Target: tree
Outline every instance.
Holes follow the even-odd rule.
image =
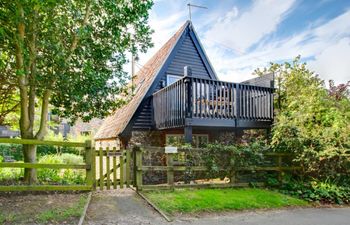
[[[331,80],[329,91],[325,86],[324,81],[318,77],[315,73],[307,69],[306,63],[301,63],[299,56],[291,63],[273,64],[266,70],[275,72],[277,88],[276,113],[275,122],[272,132],[272,145],[276,151],[287,151],[296,153],[297,159],[303,166],[306,174],[320,178],[336,178],[340,174],[345,173],[348,160],[347,156],[347,152],[350,148],[350,101],[347,89],[348,85],[344,84],[337,86]],[[263,72],[257,70],[257,74]]]
[[[16,87],[19,92],[20,100],[20,130],[22,138],[31,139],[43,139],[47,129],[47,122],[49,103],[53,108],[53,112],[74,122],[78,118],[82,118],[85,122],[94,117],[104,117],[124,102],[120,97],[124,90],[127,75],[123,70],[123,65],[127,62],[126,55],[128,51],[136,55],[138,51],[145,52],[151,45],[150,35],[151,30],[148,24],[148,11],[152,5],[152,0],[58,0],[48,0],[44,1],[34,0],[5,0],[0,2],[0,51],[8,53],[7,63],[14,72],[8,75],[16,81]],[[36,162],[36,146],[23,145],[24,162]],[[36,183],[36,171],[32,169],[25,169],[25,181],[29,183]],[[38,130],[34,130],[35,109],[37,105],[41,106],[40,122]]]
[[[10,75],[12,73],[11,69],[8,64],[8,56],[7,52],[1,52],[0,55],[0,126],[6,125],[10,125],[11,124],[8,119],[11,114],[13,115],[17,115],[18,111],[19,101],[19,96],[18,92],[16,88],[15,82]]]

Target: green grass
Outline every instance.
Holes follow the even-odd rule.
[[[38,215],[36,216],[36,220],[41,223],[54,222],[60,222],[68,219],[72,217],[80,217],[82,213],[87,200],[87,196],[81,196],[78,202],[72,206],[71,207],[63,208],[58,208],[51,210],[47,210],[42,212]]]
[[[15,216],[14,214],[10,213],[6,215],[5,215],[1,213],[0,214],[0,224],[4,224],[7,220],[7,222],[12,222],[14,220]]]
[[[237,210],[252,209],[275,208],[290,206],[306,206],[308,203],[302,200],[273,191],[262,189],[247,188],[243,189],[180,189],[173,191],[156,191],[143,193],[162,210],[170,214],[177,213],[188,213],[208,211],[216,211]]]

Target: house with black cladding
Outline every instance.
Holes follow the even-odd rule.
[[[269,74],[240,83],[236,83],[220,81],[202,46],[191,22],[187,21],[158,51],[137,73],[134,80],[134,95],[130,101],[105,120],[95,136],[95,141],[98,146],[106,146],[123,148],[131,144],[139,143],[144,145],[161,146],[185,143],[192,143],[196,148],[208,142],[218,140],[221,136],[230,135],[233,139],[242,136],[244,130],[253,129],[262,129],[269,130],[273,121],[273,74]]]

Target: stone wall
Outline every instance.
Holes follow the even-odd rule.
[[[245,130],[229,131],[225,131],[217,132],[213,134],[211,140],[210,138],[210,142],[214,142],[216,141],[222,144],[228,145],[237,144],[242,144],[251,142],[252,140],[259,139],[266,139],[267,135],[267,131],[262,129],[258,130],[259,129],[254,129],[249,130]]]
[[[165,142],[165,136],[164,132],[160,131],[133,131],[132,134],[132,136],[129,142],[130,147],[131,146],[135,145],[140,144],[143,146],[160,146],[158,147],[164,146]]]

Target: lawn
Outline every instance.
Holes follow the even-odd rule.
[[[253,209],[276,208],[291,206],[306,206],[308,203],[302,200],[289,196],[273,191],[263,189],[247,188],[242,189],[180,189],[173,191],[153,191],[144,193],[148,198],[162,210],[170,214],[179,213],[188,213],[199,212],[236,210]]]

